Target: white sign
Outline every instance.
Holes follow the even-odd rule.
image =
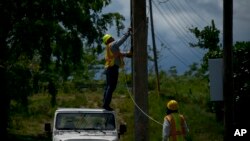
[[[209,59],[208,62],[209,73],[210,85],[210,89],[211,101],[223,101],[223,59],[221,58],[217,58],[219,59]]]

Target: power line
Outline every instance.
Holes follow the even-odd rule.
[[[182,59],[184,58],[178,56],[173,48],[173,51],[171,50],[170,45],[166,42],[165,42],[161,39],[158,37],[160,36],[156,36],[159,41],[160,39],[161,43],[163,44],[167,47],[168,51],[170,51],[172,55],[176,57],[178,61],[180,61],[184,66],[188,67],[188,64],[186,64],[186,61],[183,61],[187,59]]]
[[[166,8],[172,16],[168,16],[174,21],[175,26],[178,27],[179,30],[184,32],[180,32],[182,33],[185,38],[186,36],[186,42],[188,42],[188,40],[193,40],[192,36],[186,34],[189,33],[190,33],[187,29],[183,24],[189,25],[183,17],[183,19],[179,19],[181,18],[181,14],[177,14],[179,13],[183,13],[180,11],[178,11],[176,7],[170,2],[169,2],[165,4],[161,4],[161,6],[165,6]]]
[[[206,19],[202,18],[204,17],[200,15],[199,12],[198,12],[192,7],[194,6],[189,3],[191,2],[186,2],[188,1],[184,0],[185,2],[187,6],[188,4],[188,8],[189,6],[190,8],[193,12],[196,16],[197,14],[197,18],[198,16],[201,20],[202,21],[206,24],[209,24]],[[179,2],[178,0],[176,1]],[[181,4],[180,3],[180,5],[181,5]],[[183,1],[183,0],[182,0],[182,1]]]
[[[178,39],[179,37],[181,43],[183,43],[183,44],[186,48],[188,45],[189,47],[188,42],[185,38],[181,39],[180,38],[181,36],[182,38],[183,33],[177,25],[178,25],[177,23],[173,23],[172,21],[168,20],[168,19],[163,13],[161,9],[156,5],[154,1],[153,2],[154,6],[156,7],[160,14],[163,18],[164,21],[170,24],[171,27],[172,25],[173,29],[172,31],[178,36]],[[198,58],[200,58],[198,54],[192,50],[194,48],[190,48],[189,51],[190,52],[194,55],[192,56],[194,56]],[[170,18],[174,16],[169,16]],[[173,19],[174,22],[175,20]]]

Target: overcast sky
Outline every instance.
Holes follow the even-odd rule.
[[[220,37],[222,43],[223,25],[223,0],[152,0],[153,15],[156,45],[159,52],[158,57],[159,64],[159,69],[167,71],[172,66],[176,66],[179,73],[182,73],[187,70],[191,64],[195,62],[200,63],[204,53],[204,50],[191,48],[189,45],[190,42],[195,42],[195,37],[190,33],[188,29],[193,27],[197,27],[201,30],[206,26],[211,25],[211,20],[215,20],[215,25],[221,32]],[[234,41],[250,41],[250,23],[249,25],[250,17],[250,0],[233,0],[233,37]],[[130,26],[130,0],[112,0],[112,3],[104,9],[104,12],[118,12],[123,15],[126,19],[125,23],[126,28]],[[148,45],[152,47],[151,40],[152,38],[151,33],[151,29],[149,26],[148,33]],[[151,18],[149,14],[148,0],[146,0],[147,4],[146,13],[147,17]],[[118,38],[114,29],[110,29],[110,33],[116,38]],[[120,49],[126,50],[128,44],[127,43]],[[149,69],[154,69],[152,63],[149,63]],[[130,43],[130,39],[127,41]]]

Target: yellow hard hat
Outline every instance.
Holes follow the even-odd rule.
[[[108,40],[112,37],[110,34],[105,34],[102,39],[103,39],[103,43],[106,44]]]
[[[167,108],[171,110],[178,110],[178,102],[174,100],[170,100],[167,104]]]

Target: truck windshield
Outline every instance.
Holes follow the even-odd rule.
[[[56,117],[56,129],[61,130],[113,130],[117,127],[115,127],[115,122],[114,115],[111,113],[58,113]]]

